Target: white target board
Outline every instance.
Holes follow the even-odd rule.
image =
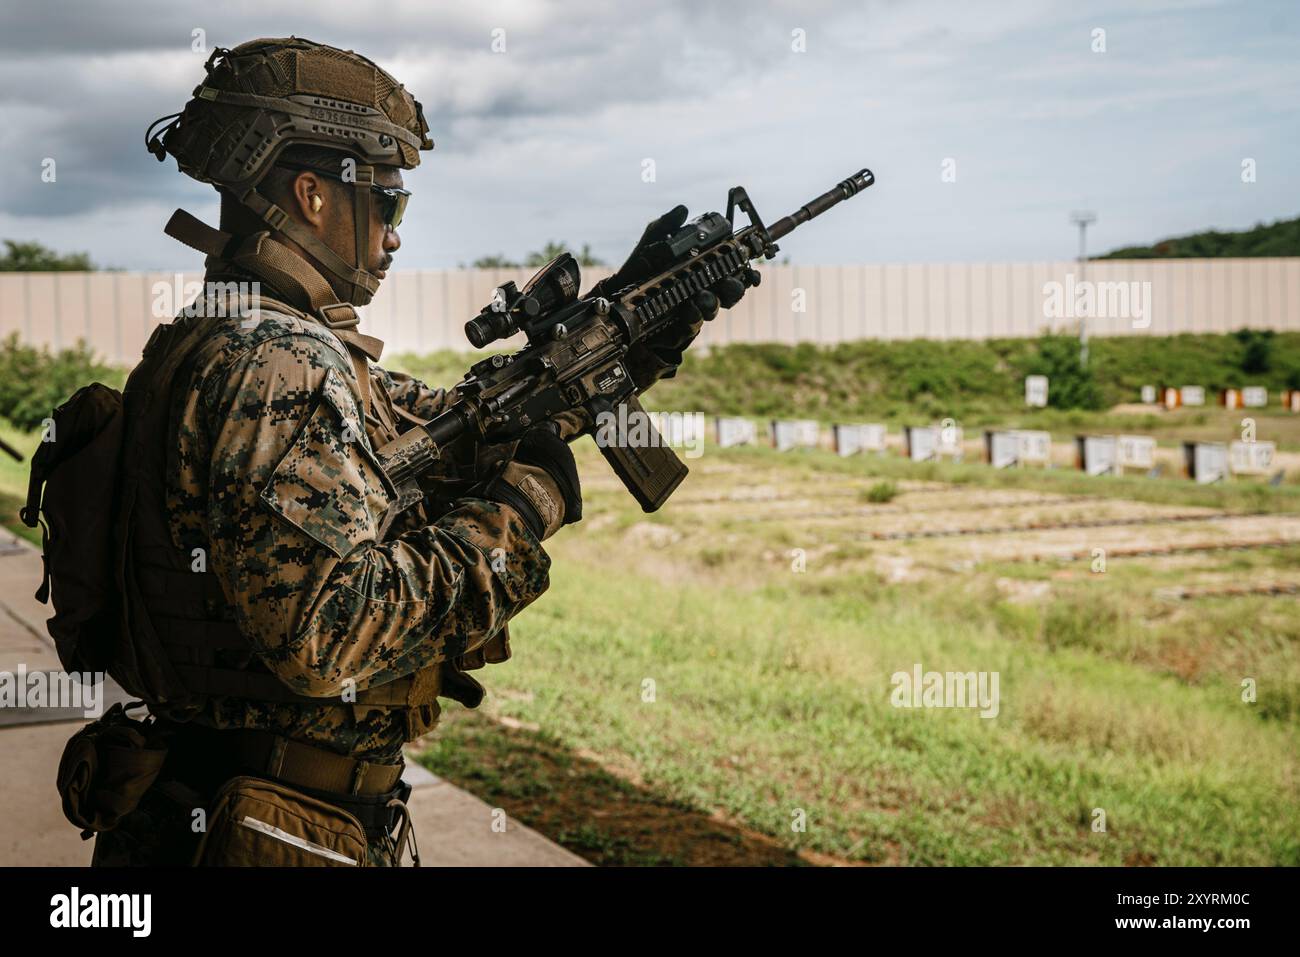
[[[746,418],[724,417],[716,417],[715,422],[716,440],[718,445],[724,448],[752,444],[757,441],[757,426],[755,422]]]
[[[864,451],[882,453],[886,452],[887,427],[883,424],[873,423],[861,424]]]
[[[868,451],[881,452],[885,450],[886,427],[881,424],[836,424],[832,427],[835,450],[841,457]]]
[[[1019,430],[1015,432],[1017,440],[1017,460],[1019,465],[1050,465],[1051,457],[1051,436],[1049,432],[1036,430]]]
[[[985,445],[989,464],[996,468],[1005,468],[1015,465],[1050,465],[1051,453],[1051,436],[1047,431],[1027,430],[1007,430],[1003,431],[987,430],[985,434]]]
[[[1019,456],[1019,442],[1017,434],[1012,431],[990,431],[985,432],[985,443],[988,462],[994,468],[1007,468],[1016,464]]]
[[[1144,470],[1148,471],[1155,467],[1154,456],[1157,441],[1151,436],[1130,436],[1120,435],[1117,440],[1117,466],[1121,471],[1127,468]]]
[[[1205,403],[1205,389],[1201,386],[1185,386],[1181,387],[1180,394],[1181,405],[1185,406],[1203,406]]]
[[[946,456],[958,461],[962,459],[964,432],[962,428],[950,420],[938,427],[938,440],[935,453],[940,457]]]
[[[928,461],[937,458],[939,443],[939,428],[931,426],[919,427],[908,426],[904,428],[908,457],[914,461]]]
[[[1077,445],[1081,468],[1089,475],[1113,474],[1117,471],[1118,443],[1115,436],[1078,436]]]
[[[1241,390],[1243,406],[1250,408],[1259,408],[1267,406],[1268,398],[1267,388],[1260,386],[1246,386]]]
[[[1049,380],[1047,376],[1039,375],[1030,375],[1025,377],[1025,401],[1027,406],[1034,407],[1046,407],[1048,402],[1048,396]]]
[[[801,448],[815,448],[819,445],[820,437],[820,427],[816,421],[808,420],[797,421],[795,428],[796,441]]]
[[[1157,388],[1153,385],[1143,385],[1141,388],[1141,402],[1148,405],[1157,403]]]
[[[1200,484],[1206,484],[1226,479],[1228,475],[1228,447],[1223,443],[1199,442],[1184,442],[1185,460],[1190,477]]]
[[[817,422],[812,420],[772,420],[771,425],[771,436],[774,447],[781,451],[786,451],[798,448],[817,448],[819,436],[819,427]]]
[[[1258,475],[1267,474],[1274,466],[1276,458],[1276,447],[1274,442],[1252,441],[1254,442],[1235,441],[1230,444],[1229,455],[1231,471],[1237,475]]]

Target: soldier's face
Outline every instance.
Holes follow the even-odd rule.
[[[355,263],[354,187],[308,173],[303,175],[314,180],[314,188],[320,190],[325,202],[315,217],[317,234],[348,263]],[[370,219],[369,248],[363,251],[365,269],[383,280],[401,243],[397,230],[388,228],[383,221],[382,208],[382,197],[372,193],[369,205]],[[403,187],[402,170],[393,166],[375,166],[375,184],[382,186]],[[304,214],[310,203],[310,191],[306,196],[303,208]]]
[[[371,225],[369,233],[371,246],[367,263],[368,270],[382,279],[386,276],[387,269],[391,266],[393,255],[400,247],[401,241],[396,229],[387,227],[383,221],[378,197],[373,197],[370,205]],[[375,181],[377,185],[402,188],[404,184],[401,170],[397,167],[381,166],[375,170]]]

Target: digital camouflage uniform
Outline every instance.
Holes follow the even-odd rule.
[[[256,280],[267,300],[251,303],[252,313],[185,327],[195,333],[163,337],[153,356],[187,355],[169,383],[165,460],[142,486],[148,507],[128,561],[154,582],[146,606],[168,657],[158,667],[181,674],[173,651],[191,641],[196,655],[182,685],[197,692],[176,706],[150,703],[150,711],[184,729],[213,728],[244,741],[233,729],[273,735],[394,772],[404,744],[435,726],[440,694],[476,706],[484,691],[464,670],[509,657],[507,621],[546,588],[549,561],[533,532],[511,507],[469,497],[432,513],[424,502],[386,516],[399,492],[380,467],[375,450],[439,411],[445,393],[373,365],[382,345],[336,319],[369,302],[380,282],[367,265],[375,167],[412,169],[433,145],[420,105],[397,80],[360,54],[291,36],[214,49],[190,103],[145,143],[158,160],[173,155],[181,172],[217,188],[263,223],[266,232],[237,236],[220,233],[177,211],[168,234],[208,253],[207,280]],[[356,232],[351,263],[270,200],[260,184],[290,146],[324,149],[352,164],[344,181]],[[165,768],[136,810],[96,839],[96,864],[188,864],[198,837],[189,828],[192,812],[212,795],[177,791]],[[201,575],[199,605],[168,621],[168,586],[186,592],[191,554]],[[214,693],[208,675],[234,675],[238,691],[273,684],[272,693]],[[371,863],[394,863],[390,841],[370,838]],[[370,706],[385,691],[405,687],[404,706]],[[147,381],[134,393],[146,409],[155,391]],[[285,236],[312,257],[313,266],[279,239]]]
[[[334,330],[297,316],[261,307],[255,320],[230,317],[199,348],[183,386],[173,394],[168,441],[177,449],[167,476],[167,510],[173,542],[185,554],[201,548],[233,606],[234,618],[266,668],[301,695],[338,696],[353,682],[358,692],[433,665],[455,671],[492,639],[499,659],[509,655],[506,622],[547,588],[549,559],[533,534],[510,507],[480,499],[464,499],[432,522],[423,503],[404,511],[380,540],[379,525],[394,496],[373,451],[442,409],[447,395],[405,375],[370,367],[372,413],[360,428],[361,391],[347,349]],[[404,742],[432,729],[438,706],[413,720],[394,710],[324,703],[320,706],[212,696],[193,721],[213,727],[267,730],[366,760],[395,764]],[[130,820],[100,837],[96,857],[103,861],[132,831]],[[154,816],[166,816],[165,802],[150,801]]]
[[[444,405],[444,392],[376,367],[371,370],[373,414],[361,425],[359,389],[346,350],[332,331],[316,323],[267,311],[251,329],[234,320],[203,346],[190,386],[178,397],[172,412],[179,451],[168,485],[171,534],[181,549],[208,548],[212,566],[233,603],[239,628],[255,640],[261,660],[292,689],[306,695],[340,694],[350,679],[360,690],[475,650],[546,588],[549,561],[540,545],[511,509],[483,500],[468,500],[431,524],[419,506],[405,512],[379,542],[379,523],[394,498],[372,452],[413,424],[397,417],[396,408],[428,420]],[[368,759],[395,761],[408,730],[382,713],[346,715],[340,707],[324,713],[239,701],[215,700],[205,715],[216,727],[267,727]]]

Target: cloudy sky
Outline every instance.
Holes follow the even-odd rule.
[[[1063,259],[1073,255],[1076,242],[1068,211],[1087,205],[1099,214],[1088,245],[1097,251],[1210,227],[1232,229],[1300,214],[1300,10],[1292,2],[907,2],[864,0],[748,0],[744,3],[508,0],[389,3],[147,0],[127,3],[8,3],[0,15],[0,238],[36,239],[64,251],[87,251],[102,265],[139,269],[196,268],[199,257],[161,234],[170,211],[180,205],[216,223],[215,193],[145,153],[142,134],[152,119],[181,109],[204,72],[193,32],[201,29],[208,48],[290,33],[362,52],[397,76],[424,104],[437,149],[406,179],[414,194],[396,267],[450,267],[493,252],[517,258],[555,238],[620,262],[646,221],[681,201],[694,213],[724,208],[728,187],[745,184],[764,218],[773,221],[864,165],[879,179],[867,194],[787,238],[782,251],[798,263]],[[57,161],[55,183],[40,179],[45,157]],[[1245,160],[1254,160],[1255,182],[1241,181]],[[645,159],[655,161],[654,183],[641,177]],[[504,31],[505,52],[492,51],[494,31]]]

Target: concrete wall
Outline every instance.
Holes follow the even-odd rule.
[[[1033,336],[1048,328],[1067,331],[1078,329],[1073,313],[1049,316],[1048,283],[1059,283],[1059,301],[1080,290],[1079,282],[1140,284],[1123,291],[1149,291],[1149,301],[1132,299],[1125,314],[1101,316],[1095,305],[1089,327],[1092,335],[1165,334],[1184,332],[1224,332],[1244,327],[1300,331],[1300,258],[1106,261],[1089,263],[1082,278],[1076,262],[888,264],[845,266],[762,266],[763,281],[737,308],[706,328],[703,345],[739,342],[834,343],[848,340],[918,338],[959,339]],[[169,320],[176,310],[173,289],[201,280],[199,274],[130,273],[0,273],[0,339],[16,330],[23,340],[59,348],[83,338],[112,362],[134,363],[155,322]],[[386,341],[386,352],[468,349],[462,324],[490,301],[493,288],[511,278],[522,285],[530,270],[423,270],[392,273],[366,311],[362,328]],[[608,274],[608,270],[584,270],[583,289]],[[1107,304],[1123,306],[1117,297]]]

